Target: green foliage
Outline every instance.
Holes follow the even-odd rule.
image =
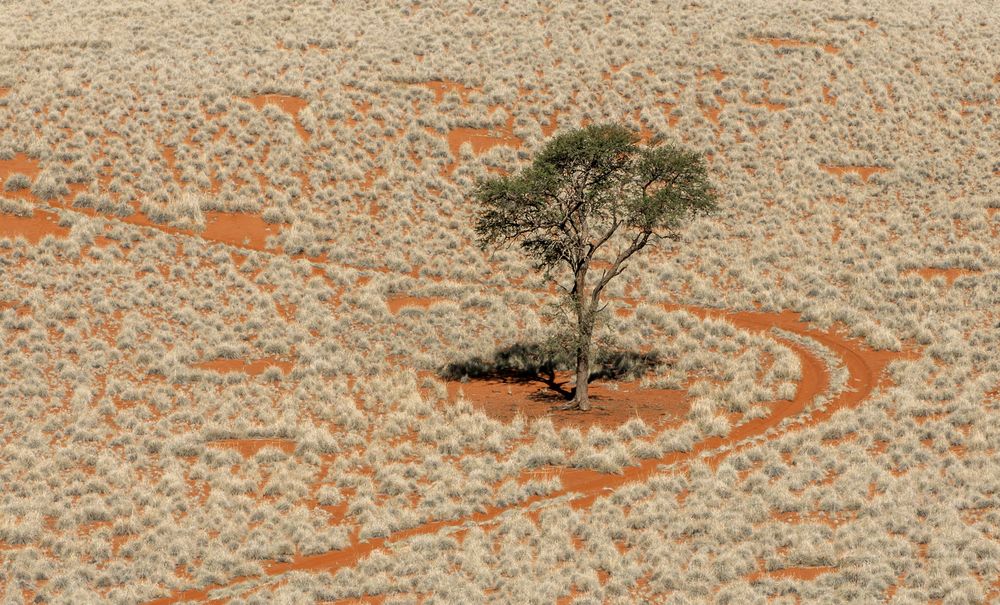
[[[528,167],[516,175],[493,177],[478,180],[473,194],[480,206],[474,228],[483,249],[516,242],[543,269],[565,262],[574,270],[619,233],[630,232],[636,236],[635,245],[625,248],[623,261],[653,237],[674,237],[686,218],[716,210],[716,194],[707,177],[707,168],[702,156],[673,145],[642,147],[637,134],[623,126],[611,124],[590,126],[558,135],[547,143]]]

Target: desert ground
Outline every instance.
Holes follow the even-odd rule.
[[[0,539],[2,604],[369,603],[971,604],[1000,601],[1000,18],[995,2],[733,2],[224,1],[51,0],[0,4]],[[546,311],[558,292],[516,249],[482,250],[475,244],[469,191],[478,178],[517,172],[557,133],[602,121],[630,125],[647,141],[670,140],[705,154],[720,195],[720,213],[687,224],[681,238],[640,254],[609,288],[599,340],[646,361],[634,372],[595,379],[591,412],[553,411],[570,382],[564,369],[548,377],[517,371],[526,350],[557,328]]]

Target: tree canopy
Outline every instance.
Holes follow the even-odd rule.
[[[589,352],[594,316],[599,310],[600,295],[610,281],[624,271],[629,258],[657,239],[679,237],[679,230],[689,218],[717,210],[717,193],[708,178],[707,164],[701,155],[674,145],[641,145],[638,134],[622,125],[599,124],[561,133],[547,142],[529,165],[519,173],[477,180],[473,195],[479,204],[475,227],[480,246],[486,249],[517,243],[534,262],[537,269],[546,271],[563,266],[573,274],[573,285],[564,288],[576,308],[578,373],[574,407],[587,409],[586,380],[589,375]],[[601,273],[592,284],[588,282],[588,271],[599,253],[603,254]]]

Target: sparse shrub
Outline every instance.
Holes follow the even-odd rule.
[[[22,173],[18,173],[10,173],[4,181],[4,190],[10,192],[22,190],[30,188],[32,184],[31,178]]]
[[[31,217],[33,214],[33,206],[28,202],[24,200],[0,197],[0,212],[22,217]]]
[[[0,541],[12,545],[23,545],[32,543],[39,539],[43,531],[42,516],[39,511],[33,511],[20,518],[7,516],[0,518]]]
[[[271,206],[265,209],[261,216],[264,221],[271,224],[276,224],[285,222],[285,215],[279,208]]]
[[[317,500],[320,505],[327,506],[331,506],[339,504],[343,499],[343,498],[338,489],[332,485],[323,485],[317,493]]]
[[[43,172],[35,182],[31,189],[32,194],[38,197],[39,199],[48,201],[68,194],[70,191],[67,185],[53,174]]]

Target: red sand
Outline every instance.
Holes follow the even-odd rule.
[[[741,91],[740,96],[744,102],[751,106],[758,107],[764,107],[770,111],[774,112],[777,111],[781,111],[787,109],[787,105],[781,103],[763,100],[761,103],[752,103],[747,100],[747,94],[745,91]]]
[[[287,439],[263,438],[249,438],[247,439],[226,439],[214,441],[207,443],[208,446],[234,449],[240,453],[245,459],[253,456],[259,451],[265,447],[271,447],[279,449],[289,455],[294,452],[296,445],[294,441]]]
[[[702,111],[710,121],[717,126],[720,126],[719,115],[727,103],[720,95],[715,95],[715,99],[719,107],[717,108],[701,107]]]
[[[496,378],[483,380],[477,379],[466,382],[449,381],[447,385],[449,401],[457,400],[459,393],[492,418],[509,424],[517,414],[529,419],[549,417],[557,430],[567,426],[585,430],[594,424],[613,429],[636,417],[642,419],[648,426],[658,428],[681,421],[689,408],[686,389],[656,389],[639,387],[639,381],[617,382],[617,389],[610,388],[606,382],[596,381],[590,383],[588,389],[591,399],[592,409],[586,412],[574,411],[552,411],[553,406],[565,403],[566,399],[560,391],[567,392],[571,390],[572,372],[556,372],[554,385],[541,378]]]
[[[953,283],[958,277],[966,275],[975,275],[980,272],[961,268],[946,268],[924,267],[924,268],[904,270],[902,274],[915,274],[920,275],[923,279],[928,280],[936,276],[943,276],[949,285]]]
[[[822,87],[823,102],[830,105],[836,105],[837,101],[836,96],[830,94],[831,88],[830,86],[824,84]]]
[[[448,80],[431,80],[433,81],[417,82],[415,84],[427,87],[433,91],[435,95],[435,103],[441,103],[445,95],[452,91],[458,94],[463,104],[468,102],[469,93],[482,91],[480,87],[469,87],[460,82]]]
[[[497,128],[456,127],[449,130],[446,137],[454,161],[445,168],[444,175],[450,175],[457,167],[459,160],[459,150],[462,144],[469,141],[475,154],[479,154],[496,145],[507,145],[518,149],[522,144],[521,139],[513,134],[514,115],[508,110],[508,119],[504,126]],[[435,93],[435,103],[441,103],[445,95],[450,92],[458,94],[463,105],[467,104],[470,93],[482,91],[479,87],[469,87],[459,82],[447,80],[435,80],[414,83],[429,88]],[[547,130],[549,134],[555,129],[558,116],[558,110],[550,118],[549,125],[543,128],[543,133]],[[427,131],[434,136],[439,136],[438,132],[428,126]],[[496,105],[490,108],[490,112],[496,111],[501,105]]]
[[[40,209],[35,209],[32,217],[21,217],[5,213],[0,213],[0,238],[16,238],[20,235],[35,245],[44,235],[52,235],[56,237],[67,237],[70,229],[58,225],[58,214]]]
[[[294,362],[281,360],[275,357],[270,357],[251,361],[240,359],[221,359],[211,360],[193,363],[192,367],[209,370],[222,373],[237,372],[242,372],[251,375],[256,375],[260,374],[272,365],[281,369],[283,374],[288,374],[294,365]]]
[[[294,121],[296,130],[303,140],[308,141],[310,137],[310,133],[304,129],[298,119],[298,114],[302,109],[308,105],[308,101],[294,96],[279,94],[264,94],[250,97],[245,99],[253,105],[259,110],[263,108],[265,104],[273,104],[292,116]]]
[[[402,309],[408,307],[427,308],[436,303],[447,299],[440,297],[423,297],[403,295],[394,295],[387,298],[387,305],[392,314],[396,314]]]
[[[459,127],[451,129],[447,135],[448,144],[454,161],[445,168],[444,174],[449,175],[456,169],[460,160],[459,151],[462,144],[466,142],[470,143],[474,153],[481,153],[496,145],[505,145],[518,148],[522,145],[521,139],[513,135],[512,131],[513,123],[513,114],[508,119],[506,126],[500,129],[494,129]]]
[[[0,181],[5,180],[8,175],[14,173],[19,173],[26,174],[30,179],[35,179],[40,172],[39,161],[31,158],[22,153],[16,153],[14,158],[6,160],[0,159]]]
[[[765,578],[776,579],[792,579],[808,581],[812,580],[820,575],[836,571],[838,568],[831,566],[792,566],[790,567],[782,568],[769,571],[759,571],[748,574],[745,578],[748,582],[753,582]]]
[[[155,223],[139,211],[138,202],[132,202],[135,214],[119,219],[127,223],[152,228],[171,234],[196,235],[205,240],[215,241],[246,249],[262,251],[273,250],[266,247],[266,237],[279,233],[279,227],[265,222],[260,215],[217,211],[206,211],[202,213],[205,218],[205,229],[199,233],[185,229],[180,229],[166,225]],[[92,209],[74,209],[90,215],[96,214]]]
[[[547,124],[541,126],[543,136],[548,137],[557,129],[558,125],[558,117],[561,110],[555,109],[552,114],[550,114]]]
[[[259,215],[254,214],[232,213],[217,211],[209,211],[204,213],[206,226],[205,230],[198,235],[204,239],[230,244],[235,246],[263,251],[268,249],[266,245],[266,237],[279,233],[279,227],[265,222]]]
[[[261,251],[277,251],[266,246],[267,237],[278,234],[280,230],[279,226],[267,223],[257,214],[251,214],[216,211],[206,211],[202,213],[205,218],[205,229],[199,233],[186,229],[181,229],[153,222],[140,211],[139,202],[130,202],[134,212],[131,216],[113,218],[129,224],[156,229],[165,233],[196,236],[206,240],[228,244],[240,248]],[[73,198],[84,186],[80,184],[70,184],[70,194],[49,202],[70,211],[85,214],[89,216],[98,216],[98,212],[90,208],[73,207],[66,201]],[[7,196],[37,201],[37,198],[27,191],[19,191]]]
[[[857,166],[847,165],[843,166],[835,165],[819,164],[820,169],[837,176],[842,176],[847,173],[853,172],[859,174],[864,182],[867,182],[870,176],[875,173],[881,173],[888,172],[890,168],[879,166]]]
[[[717,82],[721,82],[728,74],[720,69],[721,68],[716,67],[708,72]]]
[[[168,168],[173,176],[175,182],[181,183],[181,174],[176,165],[175,149],[170,146],[164,146],[163,151],[164,158]]]

